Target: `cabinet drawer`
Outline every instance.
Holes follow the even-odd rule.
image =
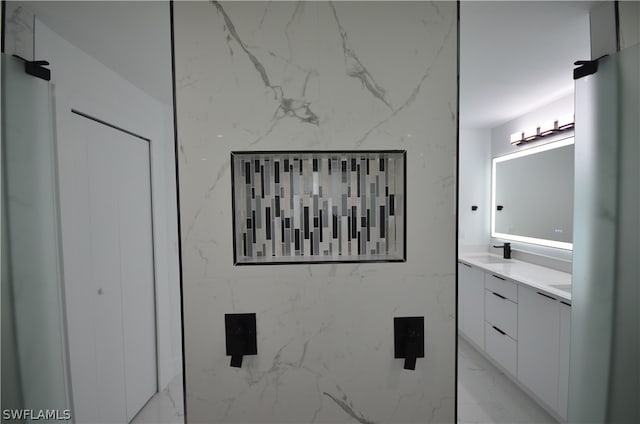
[[[518,303],[517,292],[517,284],[516,284],[496,275],[488,273],[485,276],[485,285],[486,289],[490,290],[503,296],[516,303]]]
[[[512,339],[517,340],[517,304],[500,294],[487,290],[485,292],[485,320],[489,323],[497,327],[508,334]]]
[[[485,331],[485,350],[487,354],[510,373],[514,376],[516,376],[517,365],[517,342],[507,335],[502,333],[497,330],[490,324],[486,322]]]

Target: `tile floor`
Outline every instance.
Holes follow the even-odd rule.
[[[514,424],[534,423],[557,424],[556,420],[540,407],[506,376],[459,336],[458,346],[458,423],[503,423]]]
[[[130,424],[184,424],[184,407],[183,398],[182,375],[178,374],[169,384],[166,389],[154,395],[133,419]]]

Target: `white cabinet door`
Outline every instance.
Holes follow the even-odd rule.
[[[570,332],[571,310],[571,306],[564,302],[560,302],[560,341],[559,374],[559,390],[558,413],[565,421],[567,418],[568,407],[569,373],[570,343]]]
[[[459,287],[462,294],[462,304],[461,309],[463,310],[462,331],[465,335],[479,347],[484,351],[484,335],[485,331],[484,324],[484,294],[485,290],[484,285],[484,272],[480,270],[463,263],[459,263]]]
[[[541,292],[520,286],[518,290],[518,335],[517,378],[553,410],[558,410],[558,389],[560,322],[560,303],[556,299]]]

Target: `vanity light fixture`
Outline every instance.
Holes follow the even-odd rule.
[[[570,114],[566,115],[557,121],[557,125],[558,125],[557,129],[561,131],[562,131],[574,128],[575,119],[574,114]]]
[[[569,114],[552,121],[545,121],[538,126],[529,128],[519,132],[512,133],[510,136],[510,143],[516,146],[525,143],[537,140],[550,135],[573,129],[574,127],[574,114]]]
[[[546,121],[540,125],[540,134],[538,134],[542,137],[552,134],[557,131],[556,121]]]

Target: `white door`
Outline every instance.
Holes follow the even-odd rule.
[[[62,208],[63,245],[65,260],[65,286],[74,417],[76,422],[129,422],[156,391],[156,342],[150,173],[149,141],[70,110],[73,139],[64,140],[60,163],[72,168],[60,169],[62,198],[65,203]]]

